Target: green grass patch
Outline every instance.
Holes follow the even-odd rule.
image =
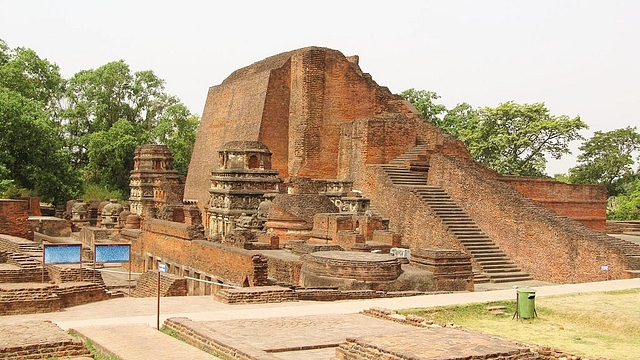
[[[87,340],[84,341],[84,346],[90,351],[94,358],[94,360],[121,360],[118,356],[108,355],[103,353],[95,347],[91,341]]]
[[[538,318],[530,319],[512,319],[515,308],[515,301],[509,301],[431,308],[402,310],[401,314],[414,314],[430,319],[439,324],[452,323],[458,325],[526,343],[553,347],[569,353],[595,358],[602,357],[618,360],[637,360],[640,347],[640,289],[622,291],[536,298],[536,307]],[[487,312],[487,306],[507,306],[506,314],[494,315]]]

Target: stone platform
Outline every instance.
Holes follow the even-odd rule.
[[[245,359],[279,360],[290,359],[321,360],[334,359],[442,359],[537,359],[527,346],[488,335],[456,328],[423,328],[358,314],[346,315],[319,315],[279,318],[195,322],[186,318],[171,318],[166,321],[165,325],[185,337],[189,343],[210,348],[220,354],[242,354]],[[366,357],[357,357],[357,353],[366,354]]]
[[[92,359],[93,357],[85,347],[81,341],[71,336],[56,325],[47,321],[28,321],[19,323],[5,324],[0,325],[0,359],[10,359],[15,360],[44,358],[72,358],[76,360],[85,359]]]

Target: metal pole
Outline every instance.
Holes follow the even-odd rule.
[[[160,330],[159,322],[160,314],[160,270],[158,269],[157,289],[157,330]]]

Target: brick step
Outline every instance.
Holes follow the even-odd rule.
[[[489,283],[490,281],[489,277],[486,274],[482,273],[474,273],[474,282],[475,284],[484,283]]]
[[[486,267],[490,268],[494,266],[512,265],[516,265],[515,264],[512,260],[508,259],[504,259],[490,260],[483,259],[482,264],[483,268]]]
[[[498,277],[492,274],[490,277],[490,282],[497,283],[501,283],[521,281],[532,280],[534,279],[528,274],[526,273],[507,273],[505,274],[501,274],[505,276],[502,276]]]
[[[506,259],[510,260],[508,256],[502,252],[498,253],[492,252],[490,253],[482,253],[472,254],[472,256],[477,259],[475,260],[481,261],[481,257],[482,259],[486,259],[499,260]]]
[[[495,268],[487,268],[484,266],[482,266],[483,270],[485,273],[493,275],[493,274],[520,273],[522,272],[519,268],[514,265],[513,267]]]
[[[487,250],[496,251],[500,250],[500,248],[493,244],[482,244],[478,245],[465,245],[465,248],[469,251],[474,251]]]

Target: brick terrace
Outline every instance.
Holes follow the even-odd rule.
[[[173,318],[166,321],[165,326],[190,335],[191,339],[200,338],[201,342],[212,344],[218,353],[228,354],[225,358],[262,359],[330,359],[335,357],[339,359],[377,359],[384,355],[391,359],[535,359],[535,355],[527,346],[481,333],[454,328],[422,328],[358,314],[346,315],[318,315],[295,317],[201,322],[197,322],[184,318]],[[353,354],[358,352],[365,357],[354,357]]]

